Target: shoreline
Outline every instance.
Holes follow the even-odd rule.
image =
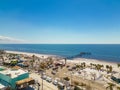
[[[92,69],[89,68],[88,70],[88,68],[92,62],[92,64],[96,64],[99,65],[97,64],[103,65],[103,68],[101,69],[106,70],[106,65],[112,66],[112,71],[116,72],[118,73],[114,75],[118,75],[119,69],[117,64],[119,63],[115,62],[109,62],[101,60],[94,59],[80,58],[75,58],[71,60],[69,59],[67,59],[67,64],[65,65],[74,66],[76,64],[80,65],[81,63],[85,62],[86,66],[86,69],[82,71],[79,71],[83,74],[81,74],[81,78],[83,78],[83,81],[84,79],[84,75],[83,75],[85,70],[86,74],[87,75],[90,75],[88,76],[87,77],[86,80],[89,79],[87,80],[92,80],[91,77],[92,77],[90,73],[95,73],[96,76],[96,84],[98,81],[97,77],[98,78],[99,77],[101,76],[99,75],[103,75],[105,76],[101,77],[101,79],[99,79],[100,80],[99,83],[100,84],[107,84],[105,83],[109,81],[106,81],[110,79],[106,79],[106,74],[107,76],[106,71],[104,72],[99,71]],[[50,57],[50,56],[58,58],[56,57],[58,56],[52,55],[41,54],[33,53],[22,52],[16,51],[6,51],[6,53],[7,53],[22,54],[30,56],[34,55],[38,57],[44,56],[44,58]],[[60,77],[63,75],[64,76],[63,74],[65,72],[63,71],[61,75],[61,76],[59,76],[60,74],[57,76]],[[66,60],[62,59],[61,58],[60,63],[62,61],[63,62]],[[79,74],[74,73],[74,75],[78,75]],[[74,76],[78,78],[80,77],[78,76]],[[88,81],[84,81],[86,83]],[[48,74],[50,75],[49,71]],[[73,79],[77,80],[75,78]],[[55,61],[57,60],[56,58]],[[99,90],[101,90],[100,88]]]
[[[26,52],[16,51],[12,51],[6,50],[6,53],[19,54],[24,54],[30,56],[34,55],[38,57],[40,57],[44,56],[45,58],[53,56],[56,57],[55,55],[44,54],[34,53]]]
[[[84,62],[88,63],[92,63],[93,62],[97,64],[98,62],[98,64],[100,63],[104,64],[103,63],[109,64],[113,64],[111,65],[116,64],[120,62],[115,62],[102,60],[96,59],[82,58],[74,58],[72,59],[67,59],[68,62],[75,63]],[[30,56],[34,55],[38,57],[40,57],[44,56],[45,58],[50,57],[59,57],[61,56],[47,54],[45,54],[33,53],[27,52],[13,51],[6,50],[7,53],[20,54],[24,54]]]

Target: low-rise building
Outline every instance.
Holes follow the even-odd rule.
[[[1,69],[0,74],[0,86],[1,88],[6,87],[11,87],[13,90],[17,88],[16,85],[17,87],[16,83],[22,80],[29,78],[29,74],[28,71],[23,70],[17,66],[14,66],[16,67],[5,69]],[[24,81],[24,83],[25,83],[25,82]],[[1,89],[0,88],[0,90],[1,90]]]

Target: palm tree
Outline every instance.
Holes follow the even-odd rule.
[[[112,73],[112,71],[113,67],[108,65],[106,65],[107,73]]]
[[[63,59],[65,60],[65,66],[67,62],[67,58]]]
[[[117,87],[117,90],[120,90],[120,87]]]
[[[101,70],[103,70],[104,66],[105,65],[101,65]]]
[[[51,57],[49,58],[47,59],[49,59],[47,63],[48,65],[52,65],[53,63],[53,61]]]
[[[39,70],[42,70],[42,75],[43,77],[43,73],[46,69],[47,65],[43,62],[41,62],[39,66]],[[42,90],[43,90],[43,78],[42,80]]]
[[[113,87],[116,85],[112,83],[108,83],[108,87],[106,87],[106,90],[109,88],[109,90],[113,90]]]
[[[109,66],[110,65],[106,65],[107,72],[108,72]]]
[[[0,58],[2,61],[3,64],[4,62],[4,58],[1,54]],[[1,62],[1,61],[0,60],[0,62]]]
[[[109,72],[112,73],[112,71],[113,67],[111,66],[109,66]]]
[[[95,65],[97,71],[98,70],[99,72],[100,68],[100,64],[96,64],[98,65]]]
[[[118,68],[120,68],[120,63],[117,64]],[[119,74],[120,76],[120,73]]]
[[[118,68],[120,67],[120,63],[117,64]]]
[[[40,90],[40,83],[36,83],[38,84],[38,90]]]
[[[0,50],[0,54],[5,54],[6,53],[5,50]]]
[[[84,62],[80,64],[82,65],[81,66],[84,68],[86,67],[86,63]]]
[[[120,63],[117,64],[118,68],[120,68]]]
[[[33,61],[34,63],[35,59],[35,55],[32,55]]]
[[[31,68],[33,68],[33,64],[34,64],[33,60],[30,60],[30,64]]]
[[[76,65],[76,68],[77,70],[81,68],[81,65]]]
[[[93,65],[91,62],[90,64],[91,70],[93,66]]]
[[[81,83],[80,85],[78,81],[74,81],[74,86],[75,86],[74,90],[78,90],[83,90],[83,87],[87,85],[83,83]],[[79,89],[77,87],[77,86],[81,86],[81,88]],[[87,88],[87,90],[88,90],[88,89]]]

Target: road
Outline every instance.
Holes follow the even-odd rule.
[[[53,84],[48,82],[44,80],[43,81],[43,90],[58,90],[57,86],[53,85]],[[35,73],[31,73],[30,76],[31,77],[36,80],[38,80],[38,81],[40,84],[40,90],[42,90],[42,80],[40,76],[41,75],[39,75]]]

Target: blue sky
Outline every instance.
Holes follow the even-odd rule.
[[[120,0],[1,0],[0,3],[0,43],[43,43],[70,44],[116,44],[120,44]]]

